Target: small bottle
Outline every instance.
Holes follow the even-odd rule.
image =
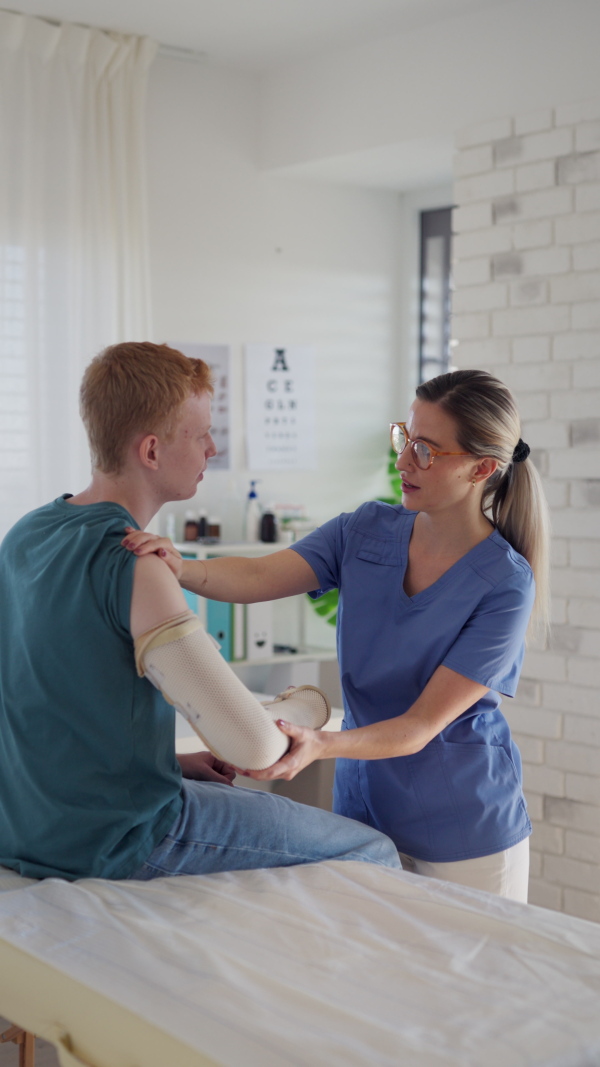
[[[189,511],[185,514],[184,539],[186,541],[196,541],[198,537],[198,523],[193,512]]]
[[[250,491],[247,498],[245,521],[245,539],[249,542],[255,542],[259,540],[261,514],[261,509],[255,487],[258,480],[250,480]]]
[[[205,509],[201,509],[199,513],[198,520],[198,532],[197,536],[199,540],[207,536],[207,513]]]
[[[268,505],[262,516],[260,524],[260,541],[267,543],[272,543],[277,541],[277,526],[274,505]]]
[[[209,516],[207,522],[207,535],[211,540],[216,541],[220,540],[221,532],[221,521],[219,516]]]
[[[176,517],[174,513],[168,513],[166,517],[166,535],[172,542],[176,542]]]

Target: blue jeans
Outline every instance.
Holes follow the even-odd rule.
[[[136,880],[147,880],[165,876],[212,873],[233,870],[287,866],[331,859],[362,861],[402,869],[397,850],[390,839],[378,831],[356,821],[295,802],[275,794],[217,783],[183,779],[183,809],[171,829],[142,865],[129,877]]]

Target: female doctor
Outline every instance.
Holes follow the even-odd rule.
[[[155,551],[162,555],[185,588],[208,598],[239,603],[274,599],[305,592],[316,598],[332,588],[339,588],[338,647],[345,715],[341,732],[316,732],[281,721],[277,725],[292,738],[288,753],[268,770],[245,772],[258,779],[291,778],[315,759],[337,758],[333,811],[376,827],[395,840],[404,869],[527,901],[530,825],[521,785],[521,760],[500,707],[501,696],[515,696],[532,609],[543,625],[547,615],[548,508],[526,444],[520,439],[520,420],[509,389],[485,371],[469,370],[444,374],[419,386],[406,423],[392,423],[391,438],[403,484],[403,506],[371,502],[331,520],[288,549],[259,559],[221,558],[206,562],[182,560],[168,540],[129,531],[124,542],[138,554]]]

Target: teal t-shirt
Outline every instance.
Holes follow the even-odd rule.
[[[175,756],[175,711],[147,679],[137,677],[129,621],[135,557],[120,545],[126,525],[138,526],[127,511],[115,502],[80,506],[61,498],[23,517],[6,536],[0,548],[0,863],[30,877],[58,876],[71,880],[83,877],[122,878],[135,871],[165,835],[181,810],[181,772]]]

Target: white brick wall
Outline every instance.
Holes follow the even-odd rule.
[[[453,336],[460,344],[453,350],[458,367],[484,367],[505,381],[515,393],[521,412],[524,438],[529,441],[549,499],[553,525],[553,628],[547,645],[529,647],[516,700],[504,700],[504,709],[523,756],[525,789],[533,825],[530,898],[534,903],[600,922],[600,98],[487,122],[462,133],[457,139],[454,227],[454,296]]]

